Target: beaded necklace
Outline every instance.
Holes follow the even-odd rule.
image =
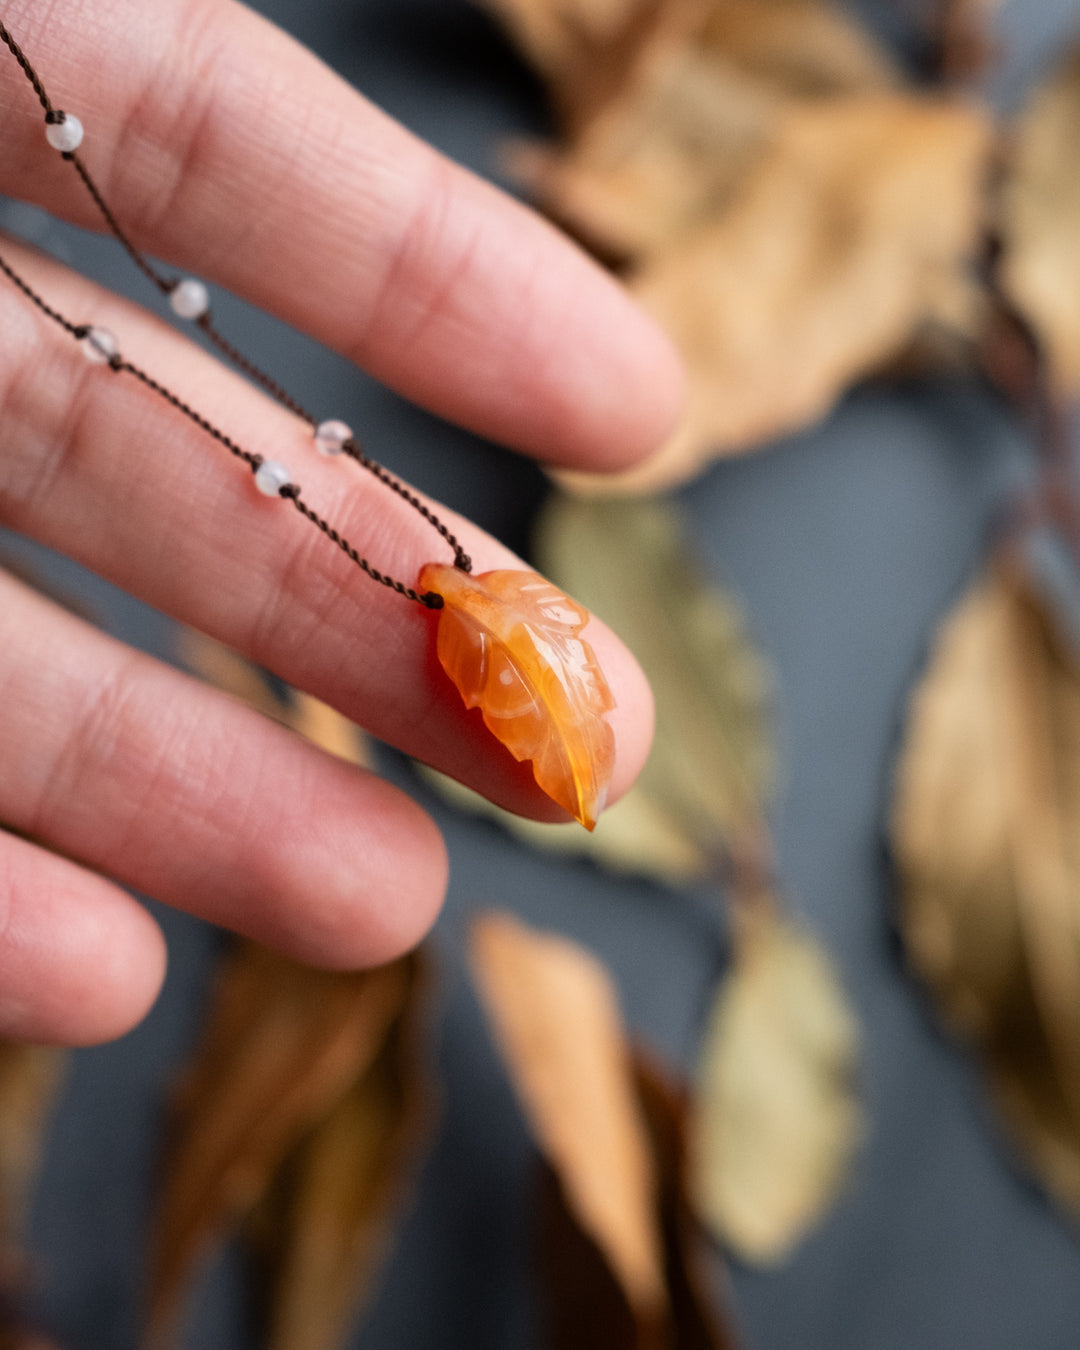
[[[425,563],[412,587],[377,569],[306,501],[286,464],[246,449],[163,383],[121,354],[119,341],[110,330],[90,323],[74,323],[47,302],[0,254],[0,271],[39,312],[75,339],[89,362],[132,377],[187,418],[250,469],[258,493],[287,501],[370,578],[432,611],[438,611],[437,658],[469,708],[479,707],[488,730],[519,760],[530,760],[540,789],[591,830],[603,806],[614,763],[614,735],[604,716],[616,705],[590,645],[579,636],[591,616],[537,573],[506,569],[473,575],[471,558],[439,517],[395,476],[361,450],[350,427],[340,419],[316,419],[277,382],[235,348],[212,324],[209,290],[199,279],[163,275],[127,235],[78,153],[85,136],[80,118],[54,107],[39,75],[1,19],[0,38],[30,83],[43,110],[45,141],[73,166],[108,227],[140,271],[167,298],[174,315],[193,324],[233,364],[310,428],[316,449],[323,455],[348,457],[401,498],[437,531],[453,552],[453,564]]]

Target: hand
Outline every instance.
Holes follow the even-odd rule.
[[[669,346],[611,282],[538,218],[410,136],[274,27],[229,0],[119,0],[102,16],[88,0],[6,0],[3,19],[41,73],[55,105],[79,116],[88,132],[81,154],[140,248],[248,298],[335,348],[402,393],[461,424],[553,463],[596,470],[628,467],[656,446],[676,415],[681,375]],[[211,689],[110,639],[0,574],[0,823],[0,892],[0,1036],[86,1044],[120,1034],[145,1014],[163,978],[164,942],[148,914],[117,881],[317,964],[346,968],[388,960],[417,941],[434,919],[445,888],[445,849],[432,821],[400,791],[319,751]],[[59,549],[156,606],[220,639],[399,746],[524,815],[559,816],[520,766],[465,713],[456,692],[432,666],[431,613],[368,580],[288,507],[255,494],[248,473],[209,438],[135,382],[88,364],[73,342],[0,276],[0,523]],[[307,453],[295,419],[163,323],[7,239],[3,253],[66,316],[112,328],[125,353],[247,446],[294,465],[308,497],[383,570],[411,581],[421,563],[446,551],[437,534],[369,475]],[[41,109],[13,59],[0,48],[0,190],[97,229],[101,221],[70,167],[45,145]],[[617,698],[614,799],[644,763],[651,732],[651,695],[631,656],[595,621],[588,630]],[[487,535],[439,508],[480,569],[520,564]]]

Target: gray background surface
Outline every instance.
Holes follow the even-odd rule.
[[[938,1033],[901,961],[891,928],[892,883],[881,832],[903,706],[938,619],[974,569],[1005,490],[1026,468],[1024,440],[985,390],[944,385],[855,392],[824,425],[749,459],[720,465],[679,495],[705,565],[743,599],[753,632],[777,671],[784,778],[775,818],[782,874],[799,913],[834,953],[862,1021],[868,1135],[849,1189],[828,1219],[779,1272],[730,1271],[734,1304],[749,1350],[1071,1350],[1080,1344],[1080,1250],[1076,1233],[1013,1166],[970,1062]],[[531,1150],[461,967],[462,925],[473,906],[498,903],[583,940],[612,967],[633,1029],[673,1065],[691,1063],[702,1009],[725,952],[704,896],[611,880],[588,865],[545,860],[523,852],[490,826],[462,820],[431,799],[406,765],[387,753],[384,768],[428,804],[446,832],[452,859],[451,895],[435,936],[443,962],[440,1068],[445,1084],[444,1123],[386,1278],[355,1343],[370,1348],[522,1350],[536,1342],[526,1243]],[[149,1020],[121,1043],[77,1053],[54,1129],[32,1229],[38,1264],[37,1310],[45,1327],[71,1348],[127,1350],[134,1344],[144,1231],[167,1086],[195,1034],[221,937],[206,926],[156,907],[171,944],[168,986]],[[505,134],[544,126],[539,92],[489,21],[463,0],[269,0],[258,6],[321,54],[367,94],[455,158],[496,179],[498,143]],[[521,549],[545,485],[534,467],[414,410],[308,342],[240,306],[217,307],[224,329],[308,403],[347,418],[391,467]],[[1001,24],[1010,46],[996,94],[1012,103],[1080,12],[1073,3],[1007,5]],[[244,1347],[249,1329],[238,1256],[231,1252],[210,1273],[194,1307],[188,1345],[204,1350]],[[11,205],[0,209],[0,223],[34,235],[84,269],[145,299],[115,244],[77,234]],[[52,560],[42,563],[87,597],[107,627],[138,646],[169,655],[169,623],[94,579]],[[890,42],[911,49],[910,5],[864,6]],[[42,560],[37,550],[4,537],[0,543]]]

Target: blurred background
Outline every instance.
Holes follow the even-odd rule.
[[[1080,1336],[1080,1251],[1075,1224],[1026,1175],[1007,1144],[970,1055],[942,1033],[895,937],[896,885],[884,833],[905,705],[941,619],[974,574],[1008,489],[1030,472],[1031,448],[1003,401],[974,376],[939,375],[855,387],[822,422],[747,457],[721,460],[672,492],[697,567],[739,602],[752,640],[771,667],[779,779],[768,817],[788,908],[830,954],[858,1022],[864,1135],[837,1200],[783,1261],[771,1268],[716,1256],[711,1272],[748,1350],[963,1350],[1073,1350]],[[378,749],[379,768],[423,802],[447,836],[452,865],[449,899],[436,931],[435,1048],[442,1111],[433,1144],[352,1343],[367,1348],[521,1350],[539,1343],[529,1228],[534,1148],[464,965],[465,924],[478,907],[497,906],[584,943],[612,972],[631,1033],[671,1068],[692,1073],[711,994],[728,961],[730,933],[712,881],[676,886],[611,874],[592,861],[536,853],[491,822],[456,810],[402,758]],[[127,1350],[138,1342],[147,1231],[170,1086],[196,1041],[225,938],[198,921],[152,906],[168,937],[171,964],[165,991],[147,1022],[119,1043],[73,1054],[51,1126],[27,1242],[32,1257],[31,1308],[39,1324],[61,1347]],[[552,120],[543,86],[491,14],[464,0],[265,0],[257,6],[403,123],[476,172],[519,192],[504,170],[507,139],[548,133]],[[214,309],[222,329],[305,402],[349,421],[384,464],[529,556],[532,523],[551,488],[538,468],[412,408],[305,339],[224,296]],[[1080,6],[1063,0],[1011,0],[995,19],[1002,57],[986,85],[999,108],[1014,108],[1080,22]],[[178,640],[169,621],[24,541],[0,534],[0,547],[81,600],[111,633],[171,661]],[[230,1244],[195,1287],[184,1345],[211,1350],[257,1345],[245,1256]],[[119,290],[146,299],[119,248],[12,202],[0,204],[0,222]],[[865,2],[858,15],[905,67],[916,74],[925,55],[926,1]]]

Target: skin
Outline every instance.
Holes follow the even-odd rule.
[[[432,411],[548,463],[595,471],[624,469],[651,453],[674,424],[682,376],[671,346],[608,278],[536,216],[419,142],[271,24],[225,0],[4,1],[3,19],[39,69],[55,104],[78,114],[88,131],[82,154],[124,225],[147,252],[239,294],[308,332]],[[164,976],[165,949],[158,927],[119,882],[316,964],[349,969],[388,960],[417,942],[434,921],[446,887],[446,851],[434,823],[400,791],[325,754],[210,688],[123,646],[0,573],[0,1036],[83,1045],[121,1035],[147,1012]],[[0,276],[0,524],[59,549],[156,606],[224,641],[403,749],[525,816],[561,818],[520,766],[486,733],[433,662],[433,615],[367,580],[285,504],[258,496],[243,466],[134,381],[94,366]],[[1,251],[61,313],[113,329],[125,353],[250,447],[296,466],[306,498],[391,574],[411,579],[440,543],[428,526],[368,476],[309,453],[296,420],[163,323],[9,239]],[[0,190],[97,229],[100,223],[73,172],[44,143],[41,110],[7,51],[0,52]],[[632,783],[649,750],[652,698],[633,657],[595,619],[587,631],[617,700],[614,800]],[[435,505],[482,570],[522,564],[486,534]]]

